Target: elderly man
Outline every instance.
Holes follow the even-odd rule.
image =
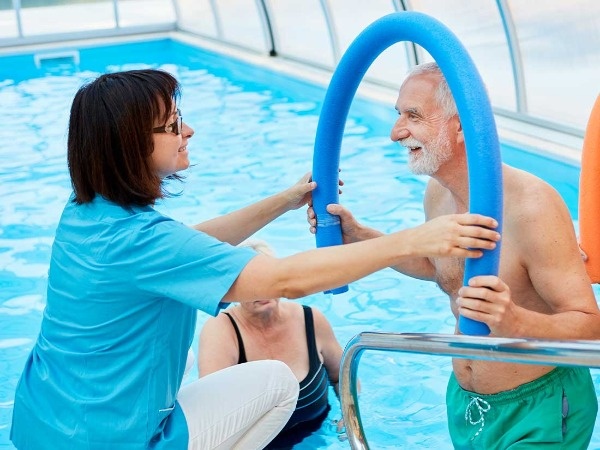
[[[503,240],[499,276],[475,276],[463,287],[464,261],[450,258],[413,258],[393,268],[403,273],[421,279],[434,281],[449,296],[452,312],[488,325],[493,336],[553,339],[600,339],[600,312],[581,258],[570,214],[560,195],[547,183],[527,172],[503,164],[504,206]],[[546,444],[554,448],[586,449],[590,441],[597,412],[597,400],[589,369],[544,366],[462,359],[455,359],[447,391],[447,409],[450,432],[455,448],[503,449]],[[409,151],[409,167],[414,174],[430,175],[424,197],[424,208],[427,221],[444,214],[467,212],[469,202],[469,190],[464,136],[454,100],[442,73],[435,62],[415,66],[401,86],[396,104],[399,117],[391,130],[391,138]],[[350,212],[340,205],[328,205],[328,212],[340,216],[345,243],[366,240],[383,234],[357,222]],[[308,220],[313,233],[316,227],[315,210],[308,208]]]

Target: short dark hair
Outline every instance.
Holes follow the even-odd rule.
[[[180,96],[180,85],[172,75],[164,71],[152,69],[145,69],[104,74],[81,87],[75,95],[70,112],[68,139],[68,163],[72,186],[75,194],[74,202],[81,204],[91,202],[98,194],[122,206],[149,205],[166,195],[160,178],[153,167],[150,156],[154,150],[152,129],[155,122],[163,123],[167,121]]]

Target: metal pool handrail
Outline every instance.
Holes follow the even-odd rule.
[[[342,358],[340,373],[340,397],[343,416],[349,442],[353,449],[369,449],[362,425],[358,403],[357,382],[357,371],[360,358],[365,350],[388,351],[448,356],[452,357],[559,366],[578,366],[594,368],[600,368],[600,341],[569,341],[499,338],[438,334],[408,334],[373,332],[363,332],[353,338],[347,345]]]

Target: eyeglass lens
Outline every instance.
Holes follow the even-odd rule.
[[[177,135],[180,135],[182,131],[182,119],[181,112],[178,108],[176,111],[177,115],[176,121],[172,124],[174,129],[173,128],[173,132]]]
[[[176,111],[177,116],[174,122],[164,126],[160,127],[153,128],[153,133],[173,133],[176,135],[180,135],[182,131],[182,118],[181,113],[178,108]]]

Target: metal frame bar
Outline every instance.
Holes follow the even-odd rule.
[[[19,38],[7,38],[1,40],[0,50],[0,54],[5,53],[8,48],[11,52],[18,48],[34,45],[47,44],[55,44],[74,41],[101,38],[115,38],[127,36],[137,36],[149,34],[176,32],[175,24],[167,23],[169,24],[162,24],[143,26],[135,26],[120,28],[103,29],[87,31],[79,31],[60,33],[56,33],[30,36],[26,36]]]
[[[516,110],[520,113],[527,113],[528,111],[524,70],[523,65],[516,28],[510,10],[507,0],[496,0],[496,2],[506,38],[511,61],[516,100]]]
[[[413,42],[404,41],[404,44],[406,56],[407,63],[409,68],[419,64],[420,60],[419,51],[417,45]],[[396,12],[404,11],[408,11],[412,10],[409,0],[392,0],[392,4]]]
[[[334,62],[334,66],[337,65],[341,57],[341,53],[339,41],[337,31],[332,15],[330,6],[328,0],[320,0],[321,7],[327,26],[332,53]]]
[[[114,23],[114,27],[84,31],[61,32],[45,34],[25,35],[23,30],[22,17],[22,9],[21,0],[12,0],[13,8],[15,13],[17,29],[17,37],[0,38],[0,51],[5,48],[42,44],[50,44],[65,41],[84,39],[117,37],[124,36],[148,33],[160,33],[173,31],[177,31],[180,12],[177,4],[177,0],[172,0],[173,7],[175,7],[176,21],[156,24],[142,25],[138,25],[121,27],[118,6],[120,0],[112,0],[112,6]]]
[[[263,26],[263,32],[266,44],[268,50],[269,56],[273,57],[278,56],[277,51],[277,47],[274,28],[273,23],[274,19],[270,15],[271,8],[269,4],[268,5],[266,0],[256,0],[257,9]]]
[[[209,0],[209,4],[210,4],[216,31],[218,40],[224,40],[224,35],[223,28],[220,17],[216,0]]]
[[[179,1],[177,0],[171,0],[171,2],[173,6],[175,14],[175,18],[176,24],[180,24],[179,23],[181,19],[181,10],[179,6]]]
[[[369,449],[362,425],[358,403],[357,380],[357,370],[362,353],[367,350],[389,351],[422,354],[451,356],[457,358],[465,358],[560,366],[576,366],[600,368],[600,341],[547,341],[541,340],[479,337],[460,335],[428,334],[409,334],[365,332],[354,337],[347,345],[343,355],[340,370],[340,398],[343,416],[350,445],[354,449]]]
[[[23,37],[23,31],[21,17],[21,0],[12,0],[13,7],[15,11],[16,21],[17,25],[18,37],[21,38]]]
[[[120,18],[119,13],[118,0],[114,0],[112,1],[113,7],[113,12],[115,24],[115,28],[117,29],[120,29]]]

